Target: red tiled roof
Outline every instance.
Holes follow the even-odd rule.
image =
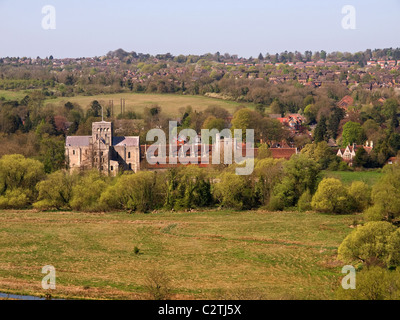
[[[354,99],[350,96],[345,96],[342,100],[338,102],[338,106],[347,110],[347,108],[353,104],[354,103]]]
[[[270,149],[273,158],[276,159],[283,159],[281,158],[288,160],[294,155],[297,154],[297,149],[295,148],[270,148],[269,151]]]

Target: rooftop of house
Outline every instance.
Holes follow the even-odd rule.
[[[295,148],[270,148],[269,151],[270,149],[273,158],[276,159],[283,159],[281,158],[288,160],[294,155],[297,154],[297,149]]]
[[[338,106],[341,107],[345,107],[345,108],[350,106],[354,103],[354,99],[350,96],[346,95],[348,96],[343,97],[343,99],[338,102]]]

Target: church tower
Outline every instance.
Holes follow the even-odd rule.
[[[102,122],[94,122],[92,125],[92,135],[93,157],[93,166],[97,168],[98,170],[108,172],[110,168],[110,162],[111,156],[110,152],[111,150],[113,137],[112,136],[112,123],[110,122],[100,121]]]
[[[107,146],[111,146],[112,144],[112,123],[103,121],[101,122],[93,122],[92,125],[92,138],[93,144],[99,144],[97,143],[103,144]]]

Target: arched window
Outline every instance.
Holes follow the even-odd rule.
[[[128,152],[128,159],[132,158],[131,157],[131,152]]]

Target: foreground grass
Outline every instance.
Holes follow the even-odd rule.
[[[147,215],[66,213],[44,213],[0,211],[0,292],[37,295],[46,294],[41,288],[41,268],[46,265],[54,265],[57,272],[57,289],[52,293],[54,297],[69,298],[126,299],[146,299],[145,278],[150,270],[162,270],[170,277],[175,299],[331,299],[340,282],[342,263],[335,261],[336,249],[351,230],[348,226],[354,221],[354,216],[337,216],[312,213],[222,212],[184,213],[164,213]],[[135,246],[140,248],[140,254],[133,253]]]

